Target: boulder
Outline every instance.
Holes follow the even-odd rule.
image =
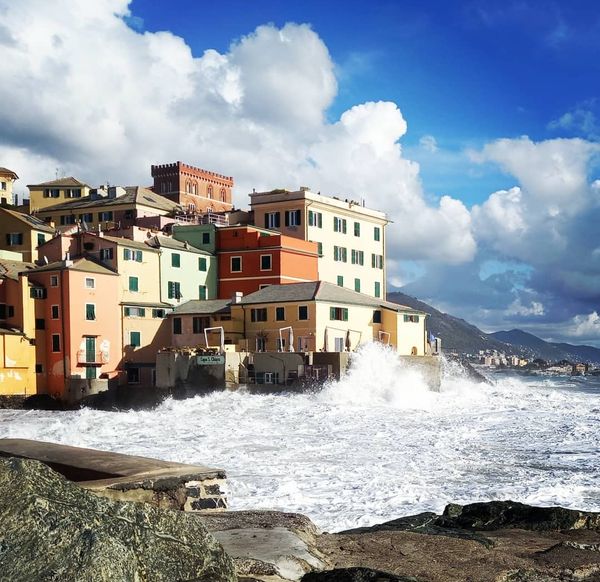
[[[308,573],[302,578],[301,582],[418,582],[416,578],[412,577],[404,577],[389,573],[368,568],[358,567],[342,568],[327,571]]]
[[[0,570],[2,578],[14,582],[29,582],[35,580],[93,582],[124,581],[164,582],[184,580],[199,582],[236,582],[233,563],[221,546],[196,517],[183,512],[164,510],[145,504],[114,501],[97,496],[67,480],[40,462],[15,458],[0,460]]]

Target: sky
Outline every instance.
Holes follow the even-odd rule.
[[[235,177],[235,205],[246,208],[250,191],[307,186],[324,194],[364,198],[367,205],[388,213],[388,290],[399,289],[489,331],[520,328],[549,340],[600,345],[600,7],[596,1],[335,1],[326,2],[149,0],[0,0],[0,164],[19,173],[16,192],[27,193],[26,184],[71,174],[91,184],[150,185],[150,164],[179,160]]]

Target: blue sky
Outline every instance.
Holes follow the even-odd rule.
[[[309,23],[325,42],[338,69],[339,92],[327,113],[333,122],[342,112],[358,103],[381,100],[397,102],[408,122],[408,132],[402,143],[421,166],[421,175],[426,189],[431,195],[450,194],[469,204],[482,201],[492,190],[512,186],[511,178],[491,166],[484,171],[464,159],[449,159],[447,167],[441,167],[417,147],[422,136],[434,135],[439,148],[458,155],[467,148],[477,148],[494,138],[526,135],[536,140],[562,136],[588,136],[584,127],[556,130],[549,125],[568,111],[582,106],[596,114],[595,132],[600,133],[600,7],[596,1],[554,2],[543,1],[459,2],[435,1],[314,2],[244,1],[217,3],[174,0],[167,4],[153,0],[134,0],[130,6],[134,17],[133,26],[152,31],[169,30],[185,38],[197,57],[210,47],[225,53],[231,43],[263,24],[272,23],[281,28],[286,22]]]
[[[0,164],[18,172],[17,192],[27,193],[25,186],[63,173],[91,183],[150,184],[149,165],[180,160],[235,177],[234,202],[246,208],[251,190],[307,185],[325,194],[364,198],[369,206],[385,211],[393,222],[388,229],[388,284],[490,331],[519,327],[547,339],[600,345],[600,8],[597,2],[522,0],[463,2],[316,2],[149,0],[53,0],[0,0],[0,128]]]

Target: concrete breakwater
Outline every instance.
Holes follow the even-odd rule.
[[[541,508],[508,501],[447,506],[442,515],[430,512],[400,518],[370,527],[335,533],[322,533],[303,515],[266,511],[190,511],[192,504],[176,504],[177,510],[159,509],[166,506],[160,496],[137,499],[142,504],[109,499],[101,487],[89,487],[91,474],[81,475],[84,467],[95,470],[100,481],[110,473],[132,473],[121,477],[136,481],[140,475],[159,474],[164,492],[167,484],[206,468],[189,466],[87,450],[31,442],[0,440],[5,455],[19,454],[0,461],[0,571],[7,581],[36,580],[52,575],[63,580],[124,580],[172,581],[191,578],[202,582],[282,582],[300,580],[307,582],[359,582],[363,580],[429,582],[475,581],[506,582],[554,582],[597,581],[600,574],[600,514],[553,507]],[[44,456],[43,463],[30,458]]]

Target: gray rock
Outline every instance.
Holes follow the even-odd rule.
[[[66,480],[43,464],[35,461],[12,458],[0,461],[0,570],[2,579],[13,582],[56,581],[101,582],[120,581],[166,582],[170,581],[207,582],[235,582],[236,578],[232,562],[218,542],[207,531],[200,521],[193,516],[182,512],[163,510],[144,504],[114,501],[97,496]]]

